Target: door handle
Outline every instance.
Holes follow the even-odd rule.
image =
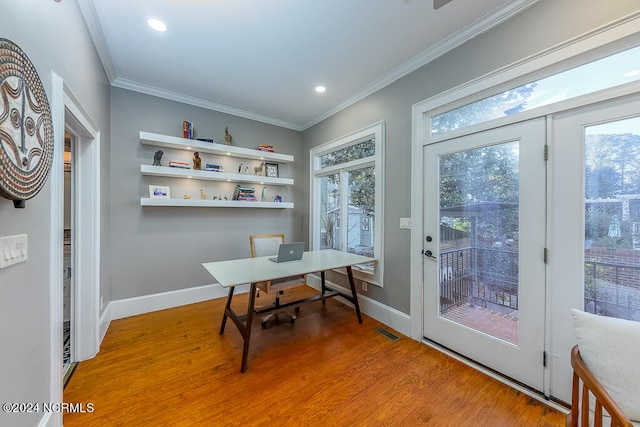
[[[433,254],[431,250],[425,250],[427,251],[423,251],[423,255],[432,259],[437,260],[437,259]]]

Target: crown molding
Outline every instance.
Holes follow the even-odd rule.
[[[103,31],[98,18],[94,3],[90,0],[77,0],[80,9],[99,57],[101,61],[109,82],[113,82],[116,78],[116,74],[108,47],[106,43]]]
[[[125,79],[117,78],[110,83],[113,86],[166,99],[211,110],[236,116],[281,127],[298,131],[304,130],[301,125],[287,121],[278,119],[257,113],[199,98],[170,91],[153,86],[140,83]]]
[[[482,17],[468,26],[436,44],[393,70],[369,85],[352,97],[340,104],[326,111],[314,119],[306,123],[301,127],[305,130],[339,112],[427,64],[466,42],[508,20],[538,2],[540,0],[517,0],[506,4],[500,8]]]

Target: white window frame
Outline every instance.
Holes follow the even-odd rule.
[[[361,129],[310,149],[310,210],[309,233],[310,249],[315,250],[320,250],[320,209],[321,204],[320,185],[320,178],[340,172],[341,177],[340,185],[342,194],[347,194],[348,181],[345,175],[351,171],[371,166],[375,167],[375,209],[374,232],[374,256],[376,260],[373,274],[367,271],[354,268],[354,276],[359,279],[366,280],[370,283],[382,287],[383,285],[383,259],[384,247],[383,238],[384,176],[384,150],[385,124],[383,120]],[[375,139],[375,154],[369,157],[323,168],[320,167],[320,157],[328,153],[366,141],[371,139]],[[348,198],[340,196],[341,212],[348,212]],[[341,216],[341,221],[346,220],[346,217]],[[335,270],[343,274],[343,269]],[[342,227],[342,229],[346,232],[346,227]]]

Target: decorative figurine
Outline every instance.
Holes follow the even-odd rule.
[[[204,189],[200,189],[200,199],[205,200],[206,200],[206,195],[203,190]]]
[[[261,162],[259,166],[254,167],[254,174],[255,176],[262,175],[263,171],[263,168],[265,164],[265,162]]]
[[[278,194],[276,193],[273,198],[273,201],[276,202],[282,202],[282,197]]]
[[[193,169],[196,170],[201,170],[201,159],[197,150],[195,153],[194,151],[193,164]]]
[[[225,194],[224,199],[224,200],[228,200],[227,196]]]
[[[219,196],[213,196],[212,200],[218,200],[219,198]]]
[[[232,145],[233,139],[233,137],[229,134],[228,127],[225,127],[225,138],[224,136],[225,144],[228,145]]]
[[[266,194],[265,196],[266,188],[268,187],[264,186],[262,187],[261,196],[261,201],[266,201]]]
[[[152,165],[157,166],[161,166],[161,159],[163,155],[163,151],[161,150],[155,151],[153,163]]]
[[[189,200],[191,199],[191,195],[187,194],[185,194],[184,197],[185,200]]]

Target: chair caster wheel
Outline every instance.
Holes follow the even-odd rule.
[[[296,319],[295,318],[291,318],[290,320],[290,324],[294,324]]]
[[[262,329],[266,329],[267,327],[267,323],[266,321],[262,321],[261,324]]]
[[[295,312],[298,313],[300,312],[300,307],[295,307]]]

